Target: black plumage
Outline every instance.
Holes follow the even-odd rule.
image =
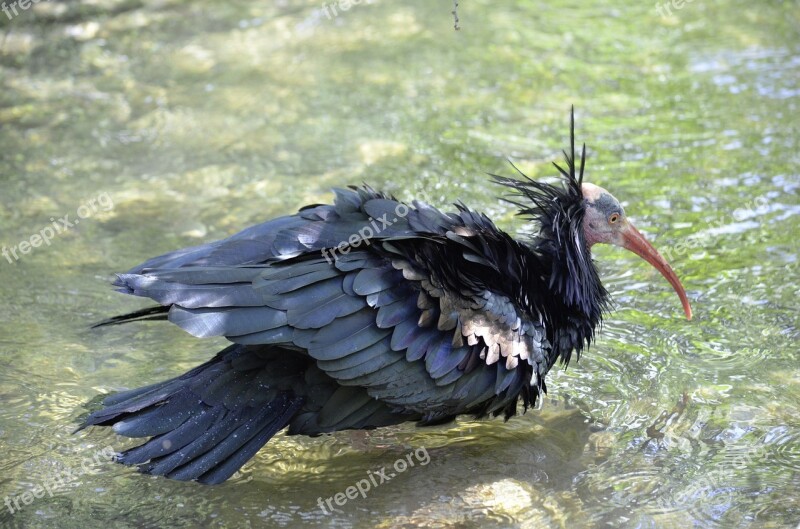
[[[514,194],[521,213],[540,225],[539,234],[531,241],[516,240],[496,227],[487,217],[458,203],[455,212],[444,213],[422,202],[404,204],[367,186],[336,190],[334,204],[306,206],[296,214],[256,225],[226,239],[156,257],[117,277],[115,284],[121,292],[155,299],[161,306],[108,320],[100,325],[166,318],[196,337],[223,336],[234,343],[208,362],[175,379],[106,398],[105,407],[89,415],[84,425],[111,425],[122,435],[151,438],[145,443],[122,454],[120,460],[144,472],[209,483],[225,481],[280,429],[288,427],[287,434],[315,435],[345,429],[367,429],[408,421],[437,425],[461,415],[512,417],[519,406],[530,407],[546,389],[545,376],[558,359],[565,363],[590,344],[609,299],[594,267],[581,225],[587,204],[582,192],[584,155],[576,172],[573,127],[562,185],[494,176],[494,180]]]

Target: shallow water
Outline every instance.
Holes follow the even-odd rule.
[[[363,2],[327,15],[319,2],[182,2],[166,0],[97,0],[88,3],[44,1],[10,19],[0,13],[0,243],[10,249],[50,226],[63,228],[50,242],[0,260],[0,398],[0,499],[18,500],[20,509],[0,507],[2,527],[444,527],[795,528],[800,522],[800,379],[798,313],[800,10],[797,3],[696,0],[661,16],[651,2],[460,2],[460,30],[454,32],[451,2]],[[147,305],[111,292],[110,276],[160,252],[222,237],[263,219],[292,212],[304,204],[331,200],[330,187],[368,182],[405,198],[420,197],[440,207],[458,199],[491,215],[506,230],[530,234],[484,173],[514,174],[507,158],[532,177],[553,176],[551,162],[567,144],[567,115],[575,104],[578,140],[588,143],[587,179],[613,191],[639,226],[672,262],[690,293],[696,318],[687,324],[669,284],[633,256],[604,247],[595,253],[605,283],[617,302],[596,344],[578,363],[552,371],[543,408],[506,422],[460,420],[454,427],[390,428],[364,435],[344,433],[314,439],[278,437],[231,481],[217,488],[165,481],[105,462],[100,449],[126,445],[106,429],[71,434],[94,395],[153,382],[186,371],[222,348],[222,341],[198,341],[167,325],[147,324],[91,333],[86,327],[101,318]],[[422,448],[430,457],[329,515],[318,503]],[[62,488],[36,499],[29,494],[69,468],[76,473]]]

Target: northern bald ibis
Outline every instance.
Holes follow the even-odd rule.
[[[108,396],[103,408],[90,414],[83,425],[111,426],[120,435],[150,439],[118,456],[122,463],[139,466],[141,472],[213,484],[226,480],[280,430],[311,436],[348,429],[368,429],[416,420],[421,425],[445,423],[462,414],[479,417],[516,415],[520,398],[525,410],[546,390],[545,376],[557,360],[566,363],[590,344],[610,300],[590,255],[595,243],[615,244],[636,253],[663,274],[679,295],[687,318],[692,318],[689,302],[677,275],[627,218],[618,200],[602,187],[583,182],[585,143],[576,169],[573,115],[565,169],[554,163],[564,181],[560,185],[496,176],[492,179],[512,193],[520,213],[538,225],[539,232],[532,240],[518,240],[498,229],[489,218],[457,202],[455,212],[444,213],[422,202],[403,203],[368,186],[337,189],[334,204],[307,205],[296,213],[255,225],[226,239],[157,256],[117,277],[115,284],[123,293],[152,298],[159,306],[106,320],[99,325],[165,318],[198,338],[225,336],[232,344],[209,361],[174,379]]]

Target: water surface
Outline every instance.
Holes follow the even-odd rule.
[[[791,528],[800,523],[800,378],[798,312],[800,9],[794,1],[695,0],[662,15],[651,1],[460,2],[460,31],[454,31],[450,1],[364,2],[333,12],[312,1],[232,2],[153,0],[96,0],[89,2],[42,2],[10,19],[0,13],[0,244],[11,249],[52,225],[64,228],[51,242],[0,260],[0,450],[0,499],[33,500],[14,512],[0,505],[2,527],[438,527]],[[406,199],[417,197],[442,207],[458,199],[491,215],[502,228],[525,236],[532,231],[498,195],[485,173],[513,174],[508,159],[536,179],[554,175],[550,163],[566,145],[569,105],[576,105],[578,141],[588,142],[587,180],[610,189],[684,279],[696,317],[688,324],[668,283],[635,256],[604,247],[595,252],[604,282],[617,301],[596,345],[576,364],[552,370],[543,407],[508,422],[460,420],[454,427],[393,427],[365,435],[344,433],[314,439],[278,437],[228,483],[214,488],[150,478],[92,457],[127,443],[104,428],[71,435],[92,397],[174,376],[211,357],[224,342],[195,340],[169,325],[148,324],[90,333],[90,322],[147,305],[111,291],[110,276],[160,252],[224,237],[250,224],[332,198],[330,187],[367,182]],[[431,458],[327,515],[317,504],[422,447]],[[76,475],[53,494],[33,499],[33,490],[70,468]]]

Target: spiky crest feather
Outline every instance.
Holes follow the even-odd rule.
[[[570,117],[570,153],[563,151],[567,170],[553,162],[565,184],[560,186],[534,180],[523,173],[512,163],[512,167],[522,176],[522,180],[494,175],[490,175],[496,182],[511,189],[516,199],[502,198],[520,208],[518,214],[529,218],[539,225],[539,234],[528,246],[534,254],[544,257],[541,261],[551,263],[548,285],[552,292],[562,300],[566,309],[575,313],[573,318],[567,312],[563,317],[567,319],[555,327],[564,329],[565,337],[559,351],[562,360],[568,363],[572,347],[580,354],[581,349],[593,340],[595,326],[602,322],[602,313],[609,304],[608,295],[600,280],[584,236],[583,223],[585,212],[585,202],[582,192],[586,147],[582,146],[579,170],[576,171],[574,116],[574,107]]]

